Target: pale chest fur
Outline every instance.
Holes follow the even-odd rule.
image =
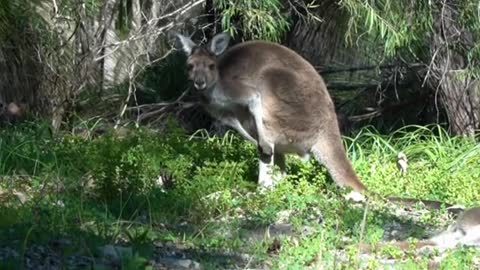
[[[249,112],[247,104],[239,103],[238,100],[234,100],[223,93],[223,89],[219,88],[215,88],[206,93],[203,105],[209,114],[226,125],[236,130],[249,141],[256,141],[257,134],[252,114]]]
[[[231,118],[234,117],[236,118],[240,117],[235,112],[238,108],[243,106],[236,101],[230,97],[226,95],[224,89],[217,85],[212,89],[208,90],[205,94],[205,100],[204,105],[208,112],[214,117],[221,121],[225,117]]]
[[[235,101],[230,97],[225,94],[225,89],[217,84],[214,88],[210,90],[207,94],[210,103],[209,105],[213,106],[219,109],[223,109],[228,110],[232,107],[239,103],[237,102],[239,101]]]

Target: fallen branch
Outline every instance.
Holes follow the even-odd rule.
[[[177,99],[171,102],[163,102],[151,104],[144,104],[127,108],[126,110],[131,111],[135,110],[139,111],[146,110],[146,112],[141,112],[138,116],[138,121],[140,122],[155,116],[162,117],[163,114],[171,113],[173,111],[177,110],[177,114],[182,111],[194,107],[199,103],[190,101],[185,101],[186,96],[190,92],[186,89]]]
[[[414,99],[403,102],[398,103],[388,106],[382,108],[378,108],[377,110],[367,113],[359,115],[351,116],[347,118],[349,121],[356,122],[367,120],[371,120],[372,119],[383,115],[384,113],[389,112],[394,112],[399,110],[403,110],[405,107],[425,103],[425,101],[428,97],[429,93],[421,95],[420,96]]]
[[[401,64],[395,64],[377,65],[359,66],[340,68],[327,68],[319,66],[315,66],[315,68],[321,75],[335,73],[348,72],[352,72],[368,70],[372,70],[379,69],[379,70],[396,68],[406,65],[403,63]],[[424,67],[426,65],[419,63],[409,63],[408,66],[410,68],[420,67]]]

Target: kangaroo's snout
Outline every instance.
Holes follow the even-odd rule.
[[[197,90],[203,90],[205,89],[207,85],[205,80],[203,79],[199,79],[201,80],[196,80],[194,81],[194,85]]]

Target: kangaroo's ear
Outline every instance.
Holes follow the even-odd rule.
[[[189,56],[192,52],[193,49],[196,45],[190,38],[183,35],[177,33],[176,35],[177,37],[180,41],[181,42],[183,51]]]
[[[216,35],[212,38],[208,47],[211,52],[218,56],[219,55],[223,53],[227,48],[230,40],[230,37],[228,33],[224,32]]]

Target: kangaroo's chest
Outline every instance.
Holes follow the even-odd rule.
[[[216,94],[214,95],[204,96],[202,101],[202,105],[209,114],[224,124],[236,130],[245,137],[244,131],[252,138],[257,138],[257,133],[255,125],[254,119],[249,110],[247,105],[239,104],[232,101],[232,100],[221,94]]]
[[[209,114],[213,117],[227,125],[232,126],[231,122],[238,122],[247,130],[252,130],[254,126],[254,119],[246,106],[236,104],[216,103],[209,103],[204,105],[204,107]]]
[[[234,101],[230,96],[226,95],[224,89],[216,85],[214,88],[208,91],[204,94],[202,98],[202,102],[207,111],[214,117],[220,120],[224,118],[237,118],[246,117],[245,113],[242,112],[244,106]],[[245,112],[249,112],[246,109]]]
[[[207,93],[206,93],[205,97],[208,102],[209,106],[216,108],[214,109],[230,111],[233,109],[238,106],[238,102],[235,102],[233,98],[226,94],[224,88],[219,86],[215,86],[212,90]]]

